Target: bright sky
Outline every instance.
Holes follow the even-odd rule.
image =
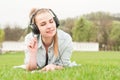
[[[29,16],[28,16],[31,9],[34,8],[50,8],[55,12],[59,19],[63,19],[63,18],[79,16],[87,13],[99,11],[103,11],[113,13],[120,13],[120,1],[118,0],[1,0],[0,3],[0,27],[5,27],[2,25],[6,25],[4,24],[8,23],[12,25],[16,24],[24,26],[23,27],[23,28],[27,27],[27,26],[29,22]]]

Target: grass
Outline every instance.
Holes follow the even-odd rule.
[[[13,66],[18,65],[19,65],[23,64],[24,60],[24,53],[22,52],[9,52],[6,54],[0,55],[0,80],[120,80],[120,52],[76,52],[78,51],[74,52],[73,53],[71,60],[74,61],[75,61],[79,64],[81,64],[81,66],[69,68],[66,68],[62,70],[58,70],[50,72],[47,72],[33,73],[20,69],[13,69]]]

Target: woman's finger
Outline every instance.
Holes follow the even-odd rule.
[[[33,48],[37,46],[37,37],[34,37],[33,40]]]
[[[28,47],[33,48],[36,46],[37,42],[37,38],[35,37],[29,42]]]

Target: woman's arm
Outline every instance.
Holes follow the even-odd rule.
[[[36,58],[36,54],[30,54],[30,59],[28,63],[27,65],[26,63],[26,70],[30,71],[33,70],[37,69],[37,63]]]
[[[33,70],[37,69],[37,60],[36,62],[37,58],[36,60],[37,50],[38,47],[37,46],[38,42],[37,44],[37,38],[35,37],[34,36],[31,40],[28,35],[25,39],[26,47],[25,54],[26,54],[25,58],[26,56],[25,62],[26,66],[26,70],[30,71]]]

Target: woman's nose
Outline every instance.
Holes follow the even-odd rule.
[[[46,27],[49,28],[53,27],[52,26],[52,24],[48,23]]]

